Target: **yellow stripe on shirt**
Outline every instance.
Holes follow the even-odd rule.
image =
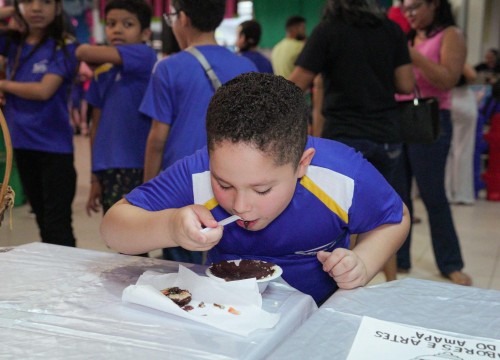
[[[204,171],[204,172],[192,174],[194,203],[203,205],[205,207],[209,210],[213,209],[219,205],[217,201],[214,196],[211,186],[210,175],[210,171]]]
[[[213,209],[217,206],[218,206],[218,203],[215,198],[213,198],[203,204],[208,210],[212,210]]]
[[[109,63],[105,63],[94,70],[94,76],[95,80],[97,80],[99,75],[110,70],[113,66],[113,64]]]
[[[340,205],[329,196],[319,187],[307,176],[303,176],[300,182],[302,186],[303,186],[313,194],[323,203],[334,213],[340,217],[345,223],[348,223],[348,213],[342,209]]]

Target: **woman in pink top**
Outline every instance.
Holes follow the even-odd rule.
[[[466,54],[465,40],[460,30],[456,27],[448,0],[404,0],[403,11],[413,29],[409,32],[410,52],[416,80],[422,96],[433,96],[438,98],[440,103],[440,111],[441,133],[439,139],[431,145],[412,144],[406,146],[407,152],[402,163],[397,189],[408,207],[412,211],[411,196],[411,178],[415,177],[421,197],[427,210],[433,246],[436,262],[441,273],[455,283],[463,285],[471,285],[472,281],[468,275],[462,272],[463,264],[460,247],[444,187],[445,167],[451,140],[452,128],[450,117],[451,89],[457,84],[464,65]],[[403,272],[408,272],[411,266],[410,257],[410,236],[398,253],[398,268]]]

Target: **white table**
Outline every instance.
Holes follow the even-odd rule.
[[[382,320],[481,337],[500,339],[500,292],[439,282],[408,278],[379,285],[347,291],[339,290],[329,299],[295,332],[270,355],[268,359],[317,359],[342,360],[347,358],[363,316],[368,316]]]
[[[121,298],[123,289],[136,281],[144,271],[177,272],[179,263],[168,261],[36,243],[31,243],[0,253],[0,359],[7,359],[139,359],[262,359],[318,309],[311,297],[303,294],[283,284],[273,282],[263,295],[263,307],[266,311],[281,313],[281,319],[274,329],[256,331],[248,337],[233,335],[196,322],[132,304],[122,303]],[[205,268],[201,266],[184,264],[201,275]]]

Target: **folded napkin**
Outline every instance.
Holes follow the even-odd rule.
[[[142,274],[135,285],[131,285],[124,289],[122,296],[122,301],[137,304],[206,324],[222,330],[244,336],[248,336],[252,332],[258,329],[273,328],[279,320],[280,314],[265,312],[262,308],[262,297],[259,292],[257,283],[255,279],[250,279],[228,282],[219,282],[204,276],[200,276],[180,264],[178,273],[165,274],[149,271]],[[167,297],[161,293],[161,289],[176,287],[189,291],[192,295],[192,301],[188,304],[194,308],[189,311],[185,311]],[[204,306],[200,307],[201,302]]]

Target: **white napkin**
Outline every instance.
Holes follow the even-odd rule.
[[[219,329],[240,335],[245,336],[258,329],[273,328],[279,320],[280,314],[265,312],[262,308],[262,297],[259,292],[257,283],[255,279],[250,279],[228,282],[219,282],[204,276],[200,276],[183,266],[179,264],[179,273],[163,274],[151,271],[147,271],[142,274],[135,285],[131,285],[124,289],[122,296],[122,301],[141,305],[213,326]],[[175,286],[189,291],[192,295],[192,301],[188,304],[194,308],[190,311],[185,311],[159,291],[163,289]],[[231,308],[237,311],[239,316],[227,311]],[[206,307],[198,306],[202,301]],[[223,305],[223,309],[212,304]]]

